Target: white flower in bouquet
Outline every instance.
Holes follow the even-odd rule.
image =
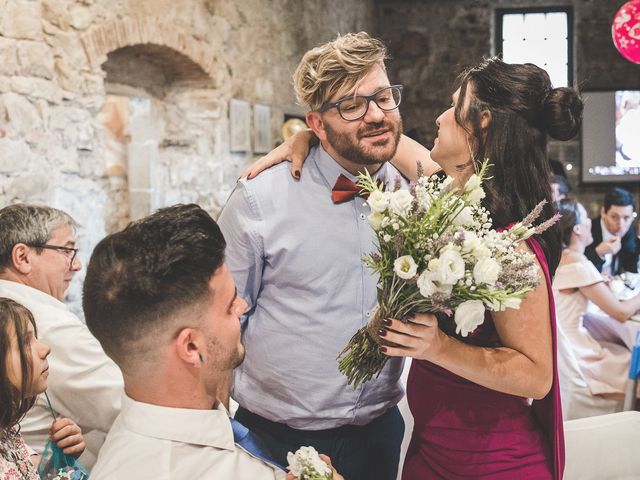
[[[290,472],[301,480],[332,480],[333,476],[332,471],[329,467],[320,457],[318,452],[311,446],[301,447],[294,453],[288,451],[287,458]]]
[[[396,259],[394,262],[394,271],[397,276],[405,280],[413,279],[416,275],[417,271],[417,265],[413,258],[409,255],[405,255]]]
[[[431,278],[431,272],[428,270],[424,270],[419,276],[417,280],[417,285],[419,289],[420,294],[425,297],[430,297],[438,292],[438,288],[435,284]]]
[[[454,247],[445,247],[444,252],[438,257],[440,258],[430,260],[428,264],[428,268],[432,273],[432,279],[440,284],[453,285],[460,279],[464,277],[465,271],[465,263],[459,252]]]
[[[503,311],[508,308],[517,309],[520,307],[522,300],[521,298],[507,298],[503,300],[497,299],[493,300],[490,305],[490,310],[495,311]]]
[[[454,313],[454,320],[439,318],[442,322],[451,322],[452,334],[454,324],[456,334],[466,337],[484,322],[485,310],[501,311],[507,308],[518,308],[525,295],[536,287],[540,281],[535,256],[526,249],[519,249],[519,245],[533,234],[541,233],[558,219],[554,217],[536,227],[532,224],[542,211],[543,202],[521,221],[505,231],[492,230],[492,220],[487,210],[479,203],[484,197],[483,183],[490,165],[485,160],[477,174],[471,176],[463,188],[457,188],[453,179],[420,176],[408,191],[383,192],[382,186],[367,174],[360,175],[359,182],[363,190],[369,192],[373,202],[380,211],[373,211],[369,217],[378,239],[377,250],[364,258],[364,262],[378,275],[378,308],[370,323],[355,333],[347,345],[338,355],[340,371],[346,375],[350,384],[356,387],[379,374],[388,359],[378,348],[383,343],[377,332],[382,326],[382,320],[390,317],[404,321],[411,312]]]
[[[390,199],[390,195],[386,192],[380,190],[376,190],[371,192],[366,202],[370,206],[372,213],[380,213],[384,212],[388,208]]]
[[[453,220],[453,224],[457,226],[468,226],[473,225],[474,219],[473,212],[469,206],[464,206],[460,211]]]
[[[464,337],[475,330],[484,320],[485,310],[485,306],[481,300],[469,300],[462,303],[456,308],[454,320],[456,324],[456,333]]]
[[[486,256],[485,258],[480,258],[473,269],[473,277],[477,283],[482,283],[490,285],[494,285],[498,279],[501,269],[500,265],[494,258]]]
[[[376,212],[372,212],[367,217],[370,225],[373,229],[377,231],[381,229],[383,224],[384,219],[386,218],[382,213]]]
[[[486,194],[481,186],[481,178],[477,174],[473,174],[468,180],[465,185],[464,190],[468,195],[468,199],[471,203],[476,204],[480,202],[484,198]]]
[[[389,206],[391,210],[394,214],[402,216],[402,215],[406,214],[411,207],[413,202],[413,197],[409,191],[401,189],[392,193],[389,202]]]

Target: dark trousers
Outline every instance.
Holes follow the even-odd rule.
[[[397,407],[391,408],[381,416],[364,426],[347,425],[333,429],[315,431],[294,429],[284,424],[273,422],[240,407],[234,417],[256,434],[260,436],[270,449],[275,459],[283,465],[287,465],[287,452],[295,452],[300,446],[312,446],[321,453],[328,455],[337,471],[344,476],[345,480],[396,480],[401,445],[404,432],[404,422]]]

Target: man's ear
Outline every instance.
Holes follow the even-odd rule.
[[[11,263],[10,268],[12,268],[19,272],[20,274],[27,275],[31,272],[33,268],[32,255],[36,255],[33,249],[22,243],[18,243],[12,248],[10,260]]]
[[[191,328],[183,328],[178,334],[173,342],[177,357],[186,364],[198,369],[205,361],[204,353],[204,347],[206,344],[201,333],[197,329]]]
[[[603,217],[606,215],[606,211],[604,207],[605,206],[601,206],[600,209],[600,216]]]
[[[306,114],[306,122],[309,127],[315,134],[321,142],[325,142],[327,137],[324,124],[321,113],[315,111],[311,111]]]

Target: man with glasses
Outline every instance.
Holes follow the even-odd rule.
[[[604,196],[604,204],[600,210],[600,218],[592,219],[592,235],[594,240],[592,244],[586,248],[585,254],[601,273],[614,276],[624,272],[638,272],[640,249],[640,242],[632,226],[635,217],[634,206],[635,202],[631,193],[621,188],[613,188]]]
[[[235,417],[266,440],[278,460],[286,463],[286,453],[308,444],[330,456],[337,469],[349,480],[395,480],[404,425],[396,405],[403,395],[400,380],[402,359],[391,359],[378,377],[354,390],[339,371],[336,356],[359,328],[367,323],[376,309],[376,278],[362,263],[362,256],[374,249],[375,235],[368,223],[370,209],[358,195],[357,174],[367,170],[391,188],[400,175],[388,162],[395,154],[403,127],[398,109],[403,87],[389,83],[384,63],[386,50],[383,44],[365,33],[345,35],[306,53],[293,76],[298,100],[310,107],[305,119],[321,143],[310,150],[300,181],[293,181],[285,164],[276,165],[253,180],[239,182],[218,220],[227,242],[227,263],[235,279],[239,295],[249,303],[243,322],[243,342],[246,347],[246,360],[235,372],[233,396],[241,405]]]
[[[75,232],[77,225],[73,218],[61,210],[43,206],[17,204],[0,209],[0,297],[8,297],[27,307],[32,313],[36,322],[39,338],[52,348],[49,358],[50,372],[47,391],[55,412],[77,422],[85,434],[87,448],[80,460],[90,468],[112,423],[119,413],[123,382],[120,370],[106,355],[100,345],[81,320],[65,306],[64,297],[74,275],[82,266],[77,254]],[[25,442],[40,455],[49,436],[48,432],[53,420],[44,396],[40,396],[34,406],[20,423],[20,429]]]

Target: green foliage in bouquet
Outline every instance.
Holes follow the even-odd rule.
[[[354,388],[378,375],[388,359],[379,349],[382,342],[377,333],[386,317],[404,321],[409,314],[417,312],[455,312],[456,332],[465,337],[483,322],[485,310],[499,311],[508,308],[518,308],[525,295],[539,284],[537,265],[534,255],[517,247],[523,240],[543,231],[558,220],[554,218],[536,227],[531,224],[541,213],[543,201],[524,219],[505,232],[493,230],[490,215],[480,204],[485,195],[481,184],[487,178],[489,163],[484,161],[478,172],[471,176],[463,188],[456,188],[453,179],[421,176],[408,190],[397,188],[392,192],[387,191],[366,172],[359,177],[359,184],[369,195],[367,201],[371,209],[368,221],[377,234],[378,249],[364,258],[365,264],[379,276],[377,292],[378,308],[372,320],[355,334],[345,348],[338,354],[339,368]]]

